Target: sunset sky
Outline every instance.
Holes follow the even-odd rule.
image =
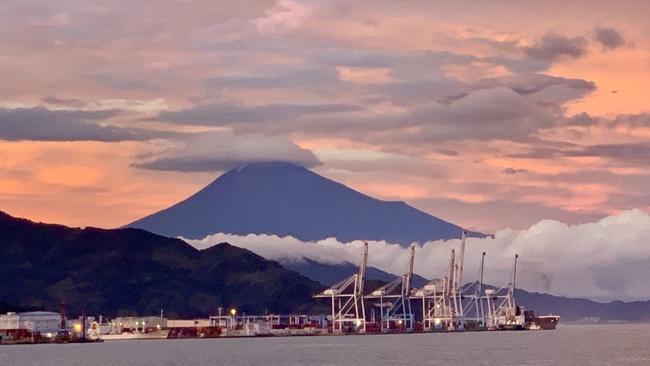
[[[117,227],[166,207],[194,193],[233,165],[254,160],[290,160],[379,199],[402,200],[431,214],[475,230],[493,232],[504,227],[523,228],[548,217],[570,223],[587,222],[631,208],[650,210],[650,5],[649,1],[376,1],[207,1],[195,0],[127,1],[7,1],[0,2],[0,210],[35,220],[78,226]]]

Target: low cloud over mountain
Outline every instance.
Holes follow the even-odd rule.
[[[525,230],[503,229],[490,238],[468,238],[465,279],[469,281],[476,279],[481,252],[487,251],[485,273],[487,282],[504,285],[510,277],[513,257],[516,253],[520,255],[520,264],[518,274],[518,286],[529,290],[573,297],[585,297],[598,300],[625,299],[650,299],[650,246],[647,241],[650,236],[650,214],[641,210],[635,209],[606,217],[596,222],[577,225],[570,225],[552,220],[543,220]],[[214,244],[227,241],[261,255],[268,259],[301,261],[305,258],[324,263],[342,263],[349,261],[354,263],[358,260],[362,241],[343,243],[331,238],[315,242],[304,242],[291,237],[282,237],[263,235],[251,235],[243,236],[216,234],[200,240],[186,240],[196,248],[205,248]],[[444,275],[448,261],[450,248],[459,246],[460,240],[430,241],[416,248],[415,272],[425,277],[430,278]],[[370,244],[369,265],[398,274],[403,273],[408,249],[382,241],[374,241]]]

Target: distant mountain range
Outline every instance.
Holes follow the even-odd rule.
[[[216,313],[217,308],[235,306],[242,312],[254,313],[275,312],[307,312],[319,305],[310,298],[322,285],[248,251],[228,244],[221,244],[199,251],[181,240],[167,238],[138,229],[123,229],[71,228],[59,225],[42,224],[12,217],[0,211],[0,310],[35,308],[57,310],[61,301],[66,301],[69,311],[76,313],[84,309],[90,314],[102,314],[110,316],[121,314],[158,314],[162,308],[169,316],[205,316]]]
[[[535,311],[537,315],[557,314],[561,315],[563,322],[585,322],[592,323],[618,321],[635,322],[650,322],[650,301],[641,301],[629,302],[615,301],[604,303],[594,301],[582,298],[571,298],[556,296],[544,293],[531,292],[518,288],[515,291],[515,296],[516,304]],[[466,294],[473,294],[475,290],[476,282],[465,284],[463,292]],[[484,289],[490,288],[497,289],[489,284],[483,284]]]
[[[615,301],[604,303],[597,302],[586,299],[561,297],[540,293],[529,292],[519,289],[515,293],[516,303],[535,310],[537,314],[542,315],[551,313],[556,314],[560,314],[565,321],[582,322],[601,322],[616,321],[639,322],[650,322],[650,301],[635,301],[631,302]]]
[[[163,210],[129,224],[128,227],[141,228],[164,236],[197,239],[216,233],[239,234],[274,234],[280,236],[292,236],[304,241],[313,241],[334,237],[343,242],[355,240],[384,240],[406,246],[413,242],[424,242],[432,240],[458,238],[462,231],[461,227],[442,220],[412,207],[403,202],[389,202],[372,198],[319,175],[305,168],[288,163],[276,162],[258,162],[243,165],[228,171],[200,191],[183,201]]]

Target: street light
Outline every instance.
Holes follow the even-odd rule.
[[[237,311],[235,308],[231,308],[230,311],[231,317],[231,325],[232,329],[236,329],[236,324],[237,326],[236,317]]]

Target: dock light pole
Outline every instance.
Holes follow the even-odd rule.
[[[232,321],[232,329],[235,329],[236,327],[236,318],[237,310],[235,308],[231,308],[233,309],[230,309],[230,313],[232,318],[231,323]]]
[[[60,310],[59,308],[60,318],[60,329],[62,330],[66,329],[66,307],[65,302],[62,301],[60,304]]]
[[[85,342],[86,338],[86,316],[85,309],[82,309],[82,329],[81,336],[82,342]]]

